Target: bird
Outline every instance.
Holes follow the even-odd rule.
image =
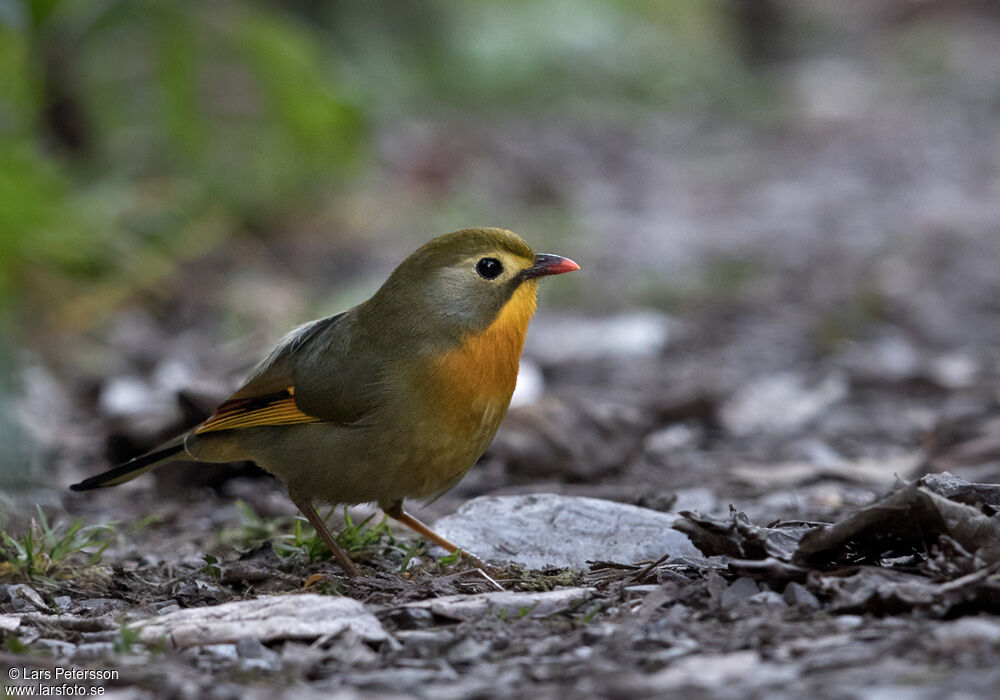
[[[360,570],[331,534],[316,506],[376,503],[388,515],[453,554],[460,549],[403,509],[405,499],[434,499],[454,487],[487,449],[508,409],[514,391],[527,327],[536,310],[538,282],[543,278],[581,269],[574,260],[553,254],[536,254],[519,235],[501,228],[470,228],[436,237],[403,260],[369,299],[346,311],[295,328],[251,372],[248,379],[202,423],[145,454],[69,487],[73,492],[116,486],[177,460],[216,463],[251,461],[283,481],[291,500],[322,539],[348,576],[357,576]],[[477,566],[483,562],[464,551]]]

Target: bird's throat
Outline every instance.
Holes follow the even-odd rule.
[[[433,369],[434,381],[442,395],[456,397],[458,405],[464,405],[476,411],[488,406],[503,406],[498,421],[505,411],[516,384],[519,361],[527,328],[536,308],[537,283],[532,280],[521,284],[490,324],[484,330],[464,336],[458,345],[437,358]]]

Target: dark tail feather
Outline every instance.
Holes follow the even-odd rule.
[[[84,491],[104,487],[114,486],[131,480],[166,463],[183,450],[183,441],[178,442],[138,457],[110,470],[84,480],[69,487],[71,491]]]

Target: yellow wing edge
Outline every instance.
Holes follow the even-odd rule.
[[[220,405],[212,416],[195,429],[195,435],[209,432],[242,428],[322,422],[320,419],[302,412],[297,406],[294,399],[294,387],[289,387],[284,390],[260,396],[228,400]]]

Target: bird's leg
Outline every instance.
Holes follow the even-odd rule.
[[[382,505],[382,510],[389,516],[410,528],[422,536],[445,549],[450,555],[461,549],[437,533],[428,526],[410,514],[403,510],[403,502],[400,500],[388,506]],[[482,560],[470,553],[463,550],[462,555],[470,560],[476,567],[483,568],[488,567]]]
[[[292,500],[320,536],[349,576],[353,577],[358,576],[360,572],[348,555],[337,543],[324,522],[315,509],[311,502],[303,500],[296,500],[293,496]]]

